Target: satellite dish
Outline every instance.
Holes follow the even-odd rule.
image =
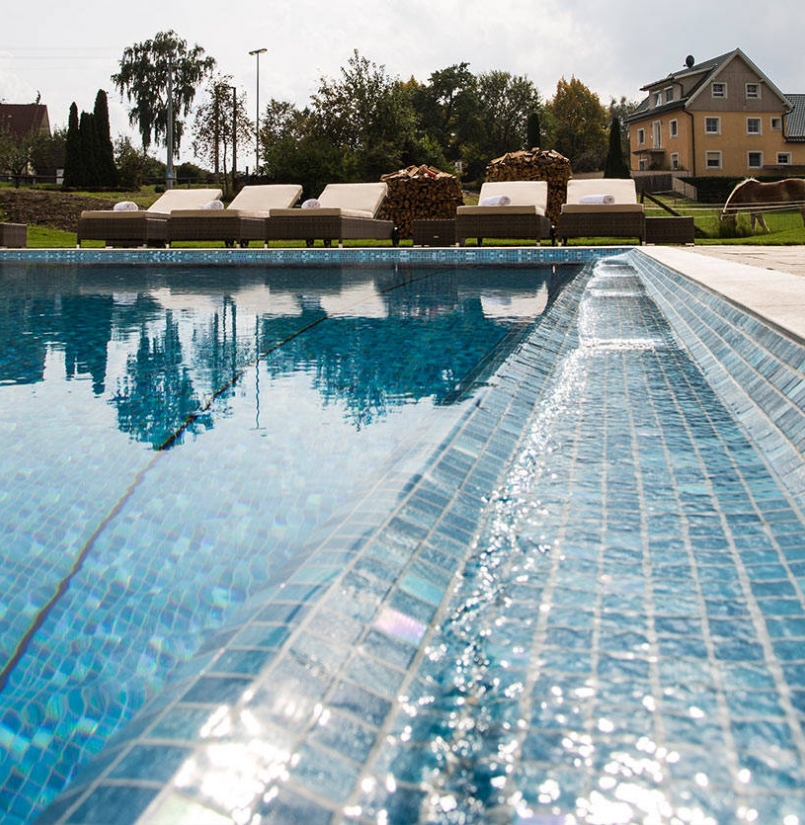
[[[688,69],[692,68],[695,63],[695,60],[693,55],[688,55],[685,60],[685,64]]]

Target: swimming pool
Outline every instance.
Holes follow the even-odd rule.
[[[80,691],[54,707],[3,718],[3,747],[14,761],[38,746],[75,703],[73,727],[101,752],[48,811],[44,821],[108,821],[110,809],[132,821],[144,811],[168,821],[332,821],[567,821],[797,821],[803,810],[803,545],[801,433],[802,347],[632,252],[595,260],[560,290],[550,275],[517,292],[508,260],[497,290],[490,269],[466,286],[427,290],[425,273],[374,274],[371,291],[355,285],[352,266],[314,290],[315,272],[280,293],[295,312],[265,313],[251,285],[207,308],[206,324],[185,318],[194,288],[153,272],[147,289],[113,278],[101,337],[76,335],[52,348],[56,325],[40,295],[6,316],[42,319],[14,331],[27,344],[12,364],[14,405],[35,394],[38,411],[3,421],[20,493],[10,509],[32,542],[28,563],[46,579],[48,542],[65,534],[88,551],[80,572],[88,586],[74,613],[93,637],[102,633],[126,653],[142,688],[99,707]],[[67,684],[73,668],[95,669],[98,660],[59,618],[62,602],[47,613],[56,631],[43,681]],[[229,538],[237,562],[247,547],[252,560],[223,586],[196,590],[193,604],[171,604],[175,579],[222,575]],[[75,448],[60,452],[81,491],[69,505],[59,496],[42,434],[57,431]],[[374,351],[403,353],[391,379],[357,365],[343,340],[359,336]],[[384,351],[366,317],[390,312],[395,318],[421,322],[423,341],[402,323]],[[301,478],[298,459],[271,432],[300,432],[314,473]],[[20,579],[18,606],[38,616],[46,599],[28,579]],[[43,528],[25,490],[31,478],[42,486],[49,516]],[[145,582],[156,616],[126,598],[134,581]],[[430,354],[456,340],[459,366],[431,363]],[[288,412],[299,375],[316,400]],[[130,546],[144,536],[162,553],[148,565]],[[181,530],[200,511],[210,514],[210,536]],[[281,505],[265,515],[266,478],[277,479]],[[26,797],[13,766],[3,799]],[[141,704],[145,709],[115,738],[114,728]],[[295,545],[298,553],[274,552],[265,570],[265,548]],[[193,625],[197,615],[212,616],[218,633]],[[48,371],[69,376],[51,396]],[[90,412],[74,396],[82,389],[97,402]],[[334,319],[344,320],[348,335],[326,333]],[[98,534],[71,536],[87,520]],[[154,670],[157,665],[174,674],[167,686]],[[194,353],[186,370],[176,349]],[[107,387],[112,362],[122,376]],[[97,361],[105,337],[107,370]],[[421,368],[405,371],[413,353]],[[16,299],[22,273],[8,290]]]

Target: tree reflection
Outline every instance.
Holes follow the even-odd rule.
[[[171,311],[166,311],[164,318],[164,334],[150,337],[145,324],[141,327],[138,347],[136,353],[128,357],[125,375],[118,379],[117,390],[112,400],[117,409],[119,428],[139,441],[149,443],[158,450],[182,441],[185,432],[195,433],[212,427],[212,415],[201,404],[195,392],[188,368],[185,364],[178,326]]]
[[[485,317],[479,299],[464,299],[449,311],[431,315],[424,314],[378,318],[343,317],[327,319],[321,311],[304,312],[295,322],[306,329],[305,335],[290,336],[289,318],[263,319],[263,347],[271,351],[266,360],[268,370],[273,375],[305,370],[312,373],[314,386],[326,404],[343,403],[346,419],[359,428],[387,415],[391,408],[430,397],[437,404],[454,395],[468,374],[472,373],[507,334],[511,325],[499,323]]]

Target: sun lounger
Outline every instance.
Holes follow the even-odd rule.
[[[291,208],[298,200],[302,193],[302,186],[294,184],[244,186],[226,209],[219,210],[199,209],[177,209],[172,211],[167,221],[167,240],[169,244],[175,241],[222,241],[228,246],[247,246],[250,241],[266,242],[266,223],[272,208]]]
[[[167,222],[169,214],[175,209],[190,209],[201,208],[206,204],[221,197],[221,189],[171,189],[162,194],[147,210],[125,209],[83,211],[79,218],[77,234],[77,245],[86,240],[100,240],[111,246],[142,246],[155,245],[164,246],[167,241]]]
[[[301,208],[293,209],[283,208],[271,209],[267,225],[267,240],[305,240],[310,247],[319,238],[328,247],[334,240],[341,246],[344,240],[390,239],[396,247],[398,240],[398,234],[392,221],[375,218],[387,193],[387,186],[385,182],[374,183],[352,183],[328,184],[319,197],[313,203],[305,202]]]
[[[552,237],[552,227],[546,215],[548,192],[547,181],[510,181],[506,182],[487,182],[482,185],[477,206],[461,206],[456,209],[456,237],[459,244],[463,246],[467,237],[475,237],[480,247],[484,238],[498,238],[531,239],[537,242],[544,238]]]
[[[601,237],[638,238],[641,245],[645,239],[645,216],[643,204],[638,203],[634,179],[570,179],[567,185],[567,200],[563,205],[556,227],[556,235],[565,244],[568,238],[585,237]]]

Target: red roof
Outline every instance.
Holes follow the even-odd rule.
[[[49,120],[47,106],[35,103],[29,104],[0,104],[0,130],[6,131],[19,138],[41,131],[50,134]]]

